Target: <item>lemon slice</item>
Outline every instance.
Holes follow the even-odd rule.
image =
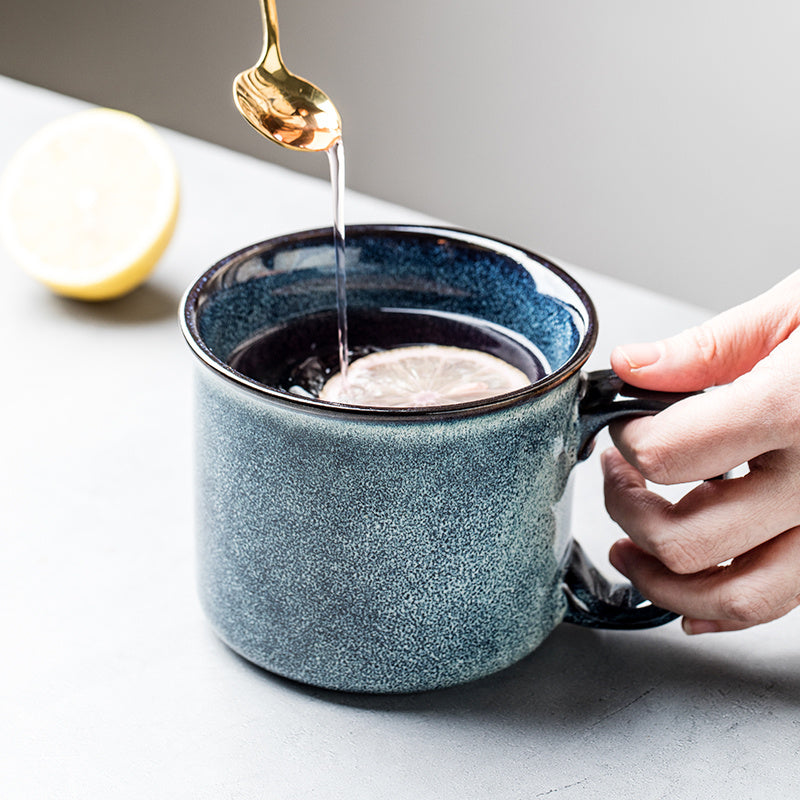
[[[437,345],[421,345],[396,348],[367,355],[353,362],[348,369],[346,387],[339,373],[331,377],[324,386],[320,394],[322,400],[353,405],[379,407],[419,407],[466,403],[504,394],[530,385],[530,380],[526,374],[501,359],[484,352],[456,347]]]
[[[103,300],[123,295],[143,282],[155,266],[174,232],[178,209],[178,174],[172,154],[154,128],[134,115],[115,110],[98,108],[76,113],[51,122],[32,136],[12,157],[0,180],[0,235],[10,255],[24,270],[59,294],[87,300]]]

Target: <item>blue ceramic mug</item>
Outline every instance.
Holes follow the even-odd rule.
[[[615,417],[656,412],[677,398],[630,392],[613,373],[581,373],[596,340],[596,315],[588,295],[571,277],[543,258],[516,247],[463,231],[412,226],[361,226],[348,228],[347,291],[349,308],[421,309],[476,318],[511,329],[535,344],[549,366],[545,375],[522,390],[469,404],[413,409],[358,408],[331,404],[261,384],[230,366],[231,352],[257,332],[335,307],[333,241],[329,230],[294,233],[246,248],[213,265],[187,292],[182,307],[182,330],[196,357],[196,518],[200,597],[217,635],[245,658],[277,674],[321,687],[360,692],[406,692],[450,686],[498,671],[527,655],[563,620],[595,627],[640,628],[663,624],[676,615],[646,603],[630,585],[611,585],[589,564],[569,532],[571,470],[589,451],[596,432]]]

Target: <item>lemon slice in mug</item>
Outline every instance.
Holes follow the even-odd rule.
[[[369,354],[353,362],[348,369],[346,386],[339,372],[327,381],[319,395],[322,400],[353,405],[379,407],[419,407],[466,403],[504,394],[530,385],[530,380],[525,373],[499,358],[485,352],[444,345],[420,345],[392,349]]]
[[[57,293],[86,300],[101,300],[122,296],[143,282],[154,268],[172,236],[177,219],[179,190],[177,169],[171,151],[152,126],[132,114],[111,109],[97,108],[72,114],[49,123],[32,136],[11,158],[0,180],[0,235],[10,255],[24,270]]]

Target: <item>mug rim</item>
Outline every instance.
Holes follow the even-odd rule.
[[[433,406],[398,408],[355,406],[291,394],[260,383],[233,369],[211,351],[202,339],[197,326],[198,301],[207,283],[220,271],[259,252],[280,248],[282,244],[333,236],[331,228],[319,228],[284,234],[249,245],[227,255],[203,272],[186,290],[179,306],[179,321],[182,333],[190,348],[203,364],[221,377],[256,395],[292,408],[325,415],[383,420],[401,419],[406,421],[471,416],[519,404],[547,393],[580,371],[593,350],[597,339],[597,313],[591,298],[582,286],[566,271],[545,257],[506,241],[460,228],[441,226],[405,224],[359,224],[346,227],[346,234],[358,235],[410,233],[435,238],[449,238],[509,256],[515,260],[528,259],[538,263],[570,288],[580,300],[586,312],[588,324],[575,351],[563,365],[527,386],[504,394],[464,403]]]

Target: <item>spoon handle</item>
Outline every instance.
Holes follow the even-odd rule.
[[[275,0],[261,0],[262,12],[263,34],[264,42],[260,62],[269,72],[276,72],[285,69],[280,52],[279,41],[279,28]]]

